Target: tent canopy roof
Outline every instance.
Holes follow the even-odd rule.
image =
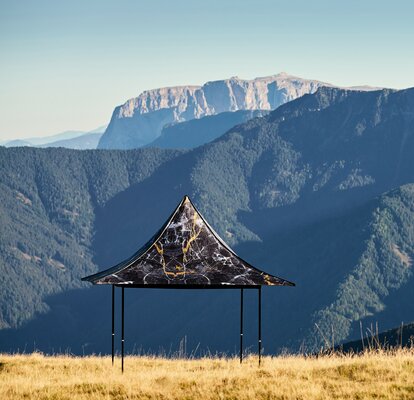
[[[107,284],[127,286],[160,287],[213,287],[217,288],[246,287],[268,285],[277,285],[294,286],[293,283],[261,271],[240,258],[217,234],[209,225],[194,206],[186,195],[164,225],[149,241],[131,257],[113,267],[81,279],[96,284]]]

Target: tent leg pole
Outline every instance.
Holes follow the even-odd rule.
[[[259,367],[261,363],[261,349],[262,345],[261,330],[261,286],[259,286],[258,293],[258,347],[259,363]]]
[[[115,291],[115,287],[116,286],[112,285],[112,367],[114,364],[114,348],[115,330]]]
[[[243,293],[243,288],[241,289],[240,306],[241,306],[240,311],[240,364],[242,363],[243,359]]]
[[[122,314],[121,318],[122,322],[121,335],[121,362],[122,374],[124,371],[124,341],[125,343],[124,336],[124,287],[122,287]]]

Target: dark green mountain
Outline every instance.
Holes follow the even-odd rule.
[[[189,194],[213,227],[244,258],[260,268],[296,282],[297,288],[270,288],[264,291],[264,351],[273,352],[285,347],[296,350],[303,345],[311,349],[359,337],[359,325],[378,321],[382,330],[396,326],[414,314],[412,266],[414,231],[414,176],[414,90],[397,91],[355,92],[324,88],[315,93],[286,104],[265,117],[251,120],[234,128],[213,142],[184,153],[149,149],[133,151],[74,151],[59,149],[1,149],[1,291],[7,294],[1,299],[2,325],[17,327],[0,332],[0,350],[31,348],[34,340],[42,350],[71,348],[75,352],[108,351],[110,324],[110,291],[101,287],[80,291],[80,277],[98,269],[106,268],[130,255],[155,232],[184,194]],[[230,291],[137,291],[127,291],[127,349],[131,351],[176,347],[182,337],[187,336],[188,347],[225,351],[236,351],[238,324],[238,293]],[[253,293],[247,296],[246,339],[248,345],[254,345],[256,300]]]
[[[64,149],[0,148],[1,191],[0,218],[1,299],[0,328],[19,326],[39,312],[44,312],[49,309],[43,300],[49,295],[84,286],[79,281],[79,275],[96,270],[96,265],[92,262],[94,224],[97,214],[107,201],[130,186],[147,178],[164,162],[176,156],[178,152],[150,149],[144,151],[121,152],[115,151],[75,151]]]
[[[169,125],[163,128],[159,137],[145,147],[171,148],[180,149],[189,149],[194,148],[209,142],[221,136],[231,128],[237,125],[256,117],[261,117],[268,114],[270,111],[260,110],[240,110],[240,111],[220,113],[216,115],[207,116],[202,118]]]

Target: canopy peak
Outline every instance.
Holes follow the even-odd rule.
[[[131,286],[166,286],[173,285],[197,287],[216,287],[278,285],[293,286],[293,283],[264,272],[252,266],[237,255],[218,235],[199,212],[186,194],[168,220],[153,238],[130,258],[113,267],[82,279],[95,284],[107,284]]]

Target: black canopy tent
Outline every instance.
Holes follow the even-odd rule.
[[[121,344],[122,372],[124,368],[124,288],[210,289],[241,289],[240,352],[240,363],[243,357],[243,289],[258,289],[258,343],[259,365],[261,354],[261,286],[295,286],[291,282],[266,273],[252,266],[241,258],[220,238],[194,206],[189,197],[185,196],[168,220],[154,236],[130,258],[104,271],[82,278],[82,280],[101,285],[106,284],[112,285],[112,363],[114,363],[114,339],[115,287],[121,287],[122,291],[121,304]]]

